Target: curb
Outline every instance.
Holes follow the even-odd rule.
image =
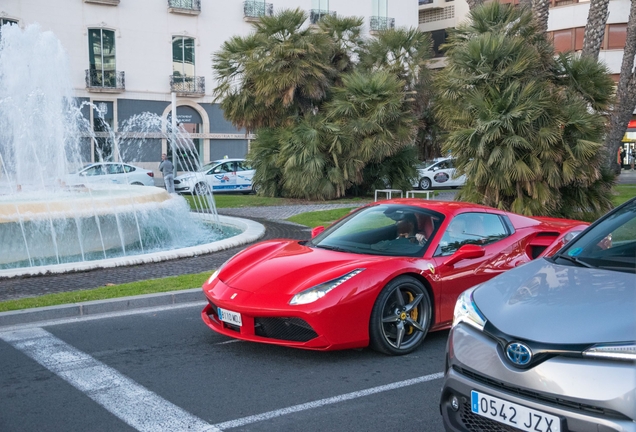
[[[24,324],[32,324],[36,322],[83,317],[115,312],[121,312],[136,309],[150,308],[175,304],[196,303],[206,302],[205,297],[201,288],[191,289],[110,299],[84,302],[6,312],[0,312],[0,328]]]

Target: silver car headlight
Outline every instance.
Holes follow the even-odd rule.
[[[483,332],[486,320],[473,301],[473,292],[478,287],[474,287],[463,292],[459,297],[456,303],[454,310],[453,322],[452,327],[454,327],[462,322],[466,323]]]
[[[613,344],[599,344],[592,347],[583,352],[583,356],[591,357],[613,359],[619,360],[636,361],[636,342],[627,342],[629,343]]]
[[[311,303],[325,296],[329,292],[338,286],[365,270],[363,267],[359,269],[356,269],[340,277],[323,283],[303,291],[294,296],[289,303],[291,305],[299,305]]]

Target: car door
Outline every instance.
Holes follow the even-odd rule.
[[[218,191],[236,190],[236,168],[234,162],[227,161],[220,164],[211,169],[208,173],[209,183],[211,183],[212,189]]]
[[[236,180],[237,188],[241,190],[251,190],[252,184],[252,180],[254,172],[248,164],[244,161],[236,161]]]
[[[505,259],[505,255],[509,253],[515,241],[510,232],[508,226],[503,219],[506,215],[481,212],[466,212],[457,215],[448,221],[434,253],[433,258],[436,264],[436,277],[442,288],[442,295],[438,302],[438,311],[441,321],[446,322],[452,320],[453,311],[456,300],[461,292],[473,286],[483,282],[511,268],[510,261]],[[482,257],[462,260],[450,265],[445,264],[463,245],[477,245],[483,248],[484,253]]]
[[[450,178],[448,182],[448,186],[454,186],[452,187],[462,186],[464,185],[466,180],[466,176],[465,175],[457,176],[455,165],[455,160],[450,158],[449,163],[450,168],[449,170]]]
[[[106,170],[107,168],[107,173],[106,177],[108,182],[119,184],[127,184],[126,174],[124,170],[123,165],[119,163],[113,163],[111,164],[105,165]]]
[[[433,187],[446,187],[452,185],[451,180],[454,170],[452,167],[450,159],[446,159],[441,161],[434,165],[429,168],[429,172]]]
[[[82,177],[82,181],[93,183],[105,182],[105,170],[103,164],[95,164],[85,169],[80,174],[81,179]]]

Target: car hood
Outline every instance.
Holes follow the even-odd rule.
[[[187,180],[193,178],[197,176],[197,174],[193,173],[189,173],[185,174],[179,175],[175,177],[175,180],[182,180],[180,181]]]
[[[219,279],[229,286],[242,291],[263,293],[268,292],[283,294],[293,294],[316,285],[339,277],[357,268],[367,268],[371,265],[384,267],[395,258],[389,257],[379,257],[332,251],[318,248],[309,248],[299,241],[273,240],[260,243],[249,248],[237,255],[225,264],[218,275]]]
[[[513,337],[545,343],[571,344],[619,342],[636,340],[636,276],[630,273],[555,264],[547,259],[539,259],[504,273],[476,289],[473,296],[476,305],[490,323],[503,332]]]

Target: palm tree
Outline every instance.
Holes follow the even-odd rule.
[[[616,161],[616,156],[629,121],[636,106],[636,71],[634,67],[634,63],[636,58],[636,1],[632,1],[627,27],[626,42],[622,62],[619,81],[617,86],[616,93],[617,101],[610,119],[609,131],[605,139],[606,157],[606,164],[613,169],[616,173],[620,173],[620,167]]]
[[[606,24],[609,14],[609,0],[591,0],[590,5],[587,22],[585,28],[582,55],[591,57],[597,60],[604,37]]]
[[[427,64],[432,55],[432,41],[429,35],[416,29],[392,29],[381,32],[376,39],[371,40],[361,56],[361,66],[368,71],[372,71],[380,69],[387,70],[406,83],[405,90],[409,96],[407,100],[409,109],[418,119],[418,130],[415,144],[418,148],[418,154],[423,155],[434,153],[433,147],[437,144],[434,140],[436,127],[432,113],[431,100],[432,96],[431,87],[432,76]]]
[[[254,25],[254,33],[246,37],[234,37],[224,43],[220,51],[213,55],[213,67],[218,84],[214,91],[215,98],[220,101],[225,115],[235,126],[252,130],[262,127],[272,127],[290,122],[293,117],[306,115],[325,98],[335,72],[330,60],[333,45],[327,34],[303,26],[308,17],[304,11],[297,10],[284,10],[271,17],[263,16]]]
[[[610,194],[611,177],[603,177],[600,155],[604,121],[602,114],[611,100],[607,96],[612,84],[606,69],[597,62],[565,54],[555,59],[553,49],[530,10],[493,2],[470,12],[471,22],[461,25],[449,38],[447,48],[448,65],[444,74],[438,77],[439,94],[436,110],[439,120],[449,133],[443,149],[456,156],[458,172],[467,174],[469,180],[457,198],[530,215],[580,216],[592,218],[611,208]]]

